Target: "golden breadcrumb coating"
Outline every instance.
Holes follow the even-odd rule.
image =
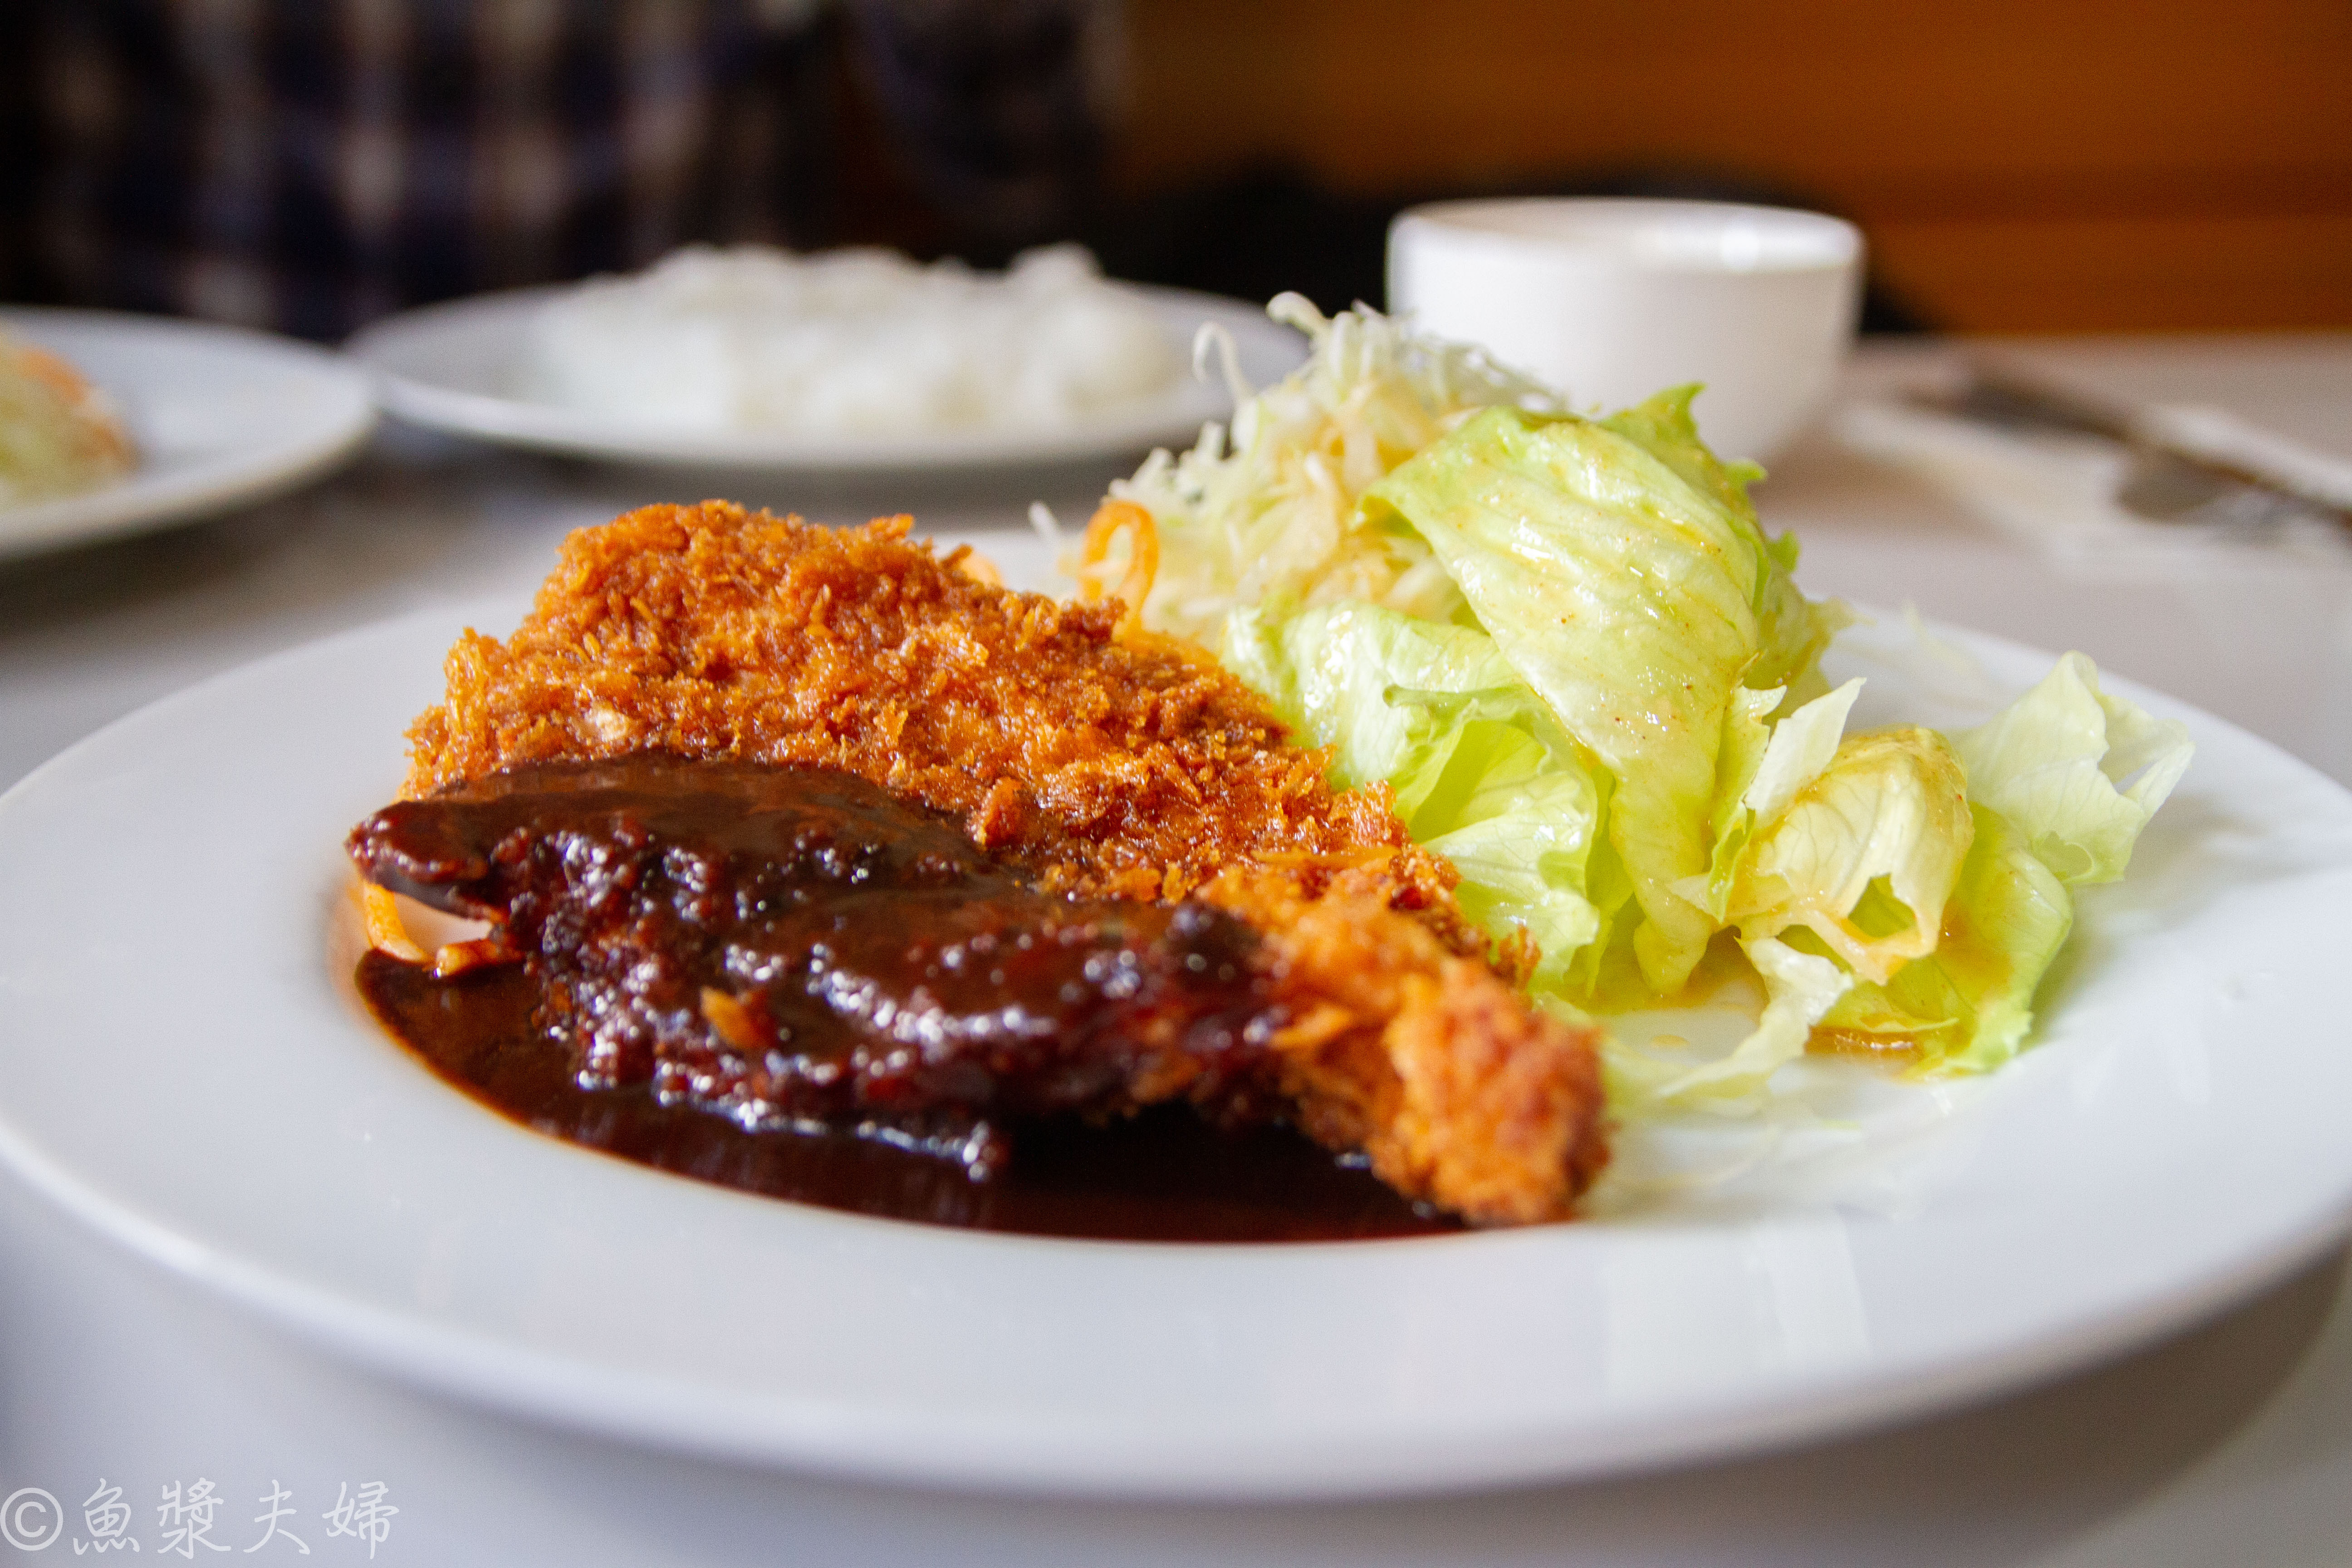
[[[447,699],[411,726],[410,795],[526,762],[607,758],[647,751],[835,768],[960,818],[971,839],[1070,892],[1159,900],[1196,894],[1244,918],[1274,945],[1280,991],[1294,1021],[1276,1040],[1304,1131],[1332,1148],[1364,1148],[1383,1181],[1485,1224],[1561,1218],[1607,1156],[1592,1036],[1538,1015],[1494,967],[1517,974],[1533,958],[1524,942],[1495,952],[1454,903],[1452,868],[1412,844],[1382,788],[1333,792],[1324,752],[1291,747],[1264,701],[1196,647],[1128,626],[1119,600],[1081,605],[1006,590],[908,538],[908,518],[839,531],[714,502],[646,508],[571,537],[525,623],[503,643],[468,630],[447,657]]]
[[[1234,867],[1195,895],[1251,923],[1271,950],[1275,990],[1295,1020],[1272,1039],[1299,1127],[1328,1148],[1365,1150],[1375,1174],[1393,1188],[1489,1226],[1562,1219],[1607,1160],[1604,1102],[1593,1034],[1542,1015],[1485,963],[1450,952],[1419,922],[1395,915],[1371,888],[1340,881],[1310,899],[1290,873]]]
[[[657,751],[826,767],[852,773],[962,820],[974,842],[1032,865],[1054,887],[1128,896],[1177,898],[1238,859],[1332,865],[1391,859],[1407,888],[1442,893],[1452,876],[1410,843],[1381,790],[1335,794],[1324,781],[1324,755],[1284,745],[1282,728],[1255,695],[1193,647],[1150,634],[1118,638],[1118,602],[1080,606],[993,586],[908,540],[905,517],[842,531],[711,503],[648,507],[570,538],[529,619],[504,643],[468,631],[448,655],[448,699],[411,728],[411,795],[521,762]]]

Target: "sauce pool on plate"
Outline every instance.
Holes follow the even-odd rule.
[[[534,1022],[535,990],[520,965],[483,968],[446,979],[372,951],[358,965],[357,985],[378,1019],[440,1077],[486,1106],[533,1130],[662,1170],[739,1190],[870,1215],[1037,1236],[1146,1241],[1263,1242],[1361,1239],[1437,1233],[1461,1228],[1282,1127],[1221,1131],[1184,1107],[1157,1108],[1107,1127],[1068,1119],[1033,1121],[1015,1130],[1012,1161],[989,1181],[974,1181],[955,1163],[846,1132],[748,1131],[725,1117],[681,1104],[665,1104],[644,1085],[591,1090],[577,1083],[568,1051]]]

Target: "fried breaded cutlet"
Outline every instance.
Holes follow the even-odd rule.
[[[839,531],[714,503],[649,507],[571,536],[526,622],[503,644],[468,631],[448,656],[448,700],[412,727],[411,795],[520,762],[613,757],[645,751],[728,756],[850,772],[961,821],[975,844],[1025,863],[1052,888],[1114,896],[1175,899],[1239,861],[1334,868],[1376,863],[1399,881],[1401,900],[1442,894],[1451,875],[1412,847],[1380,793],[1333,794],[1318,753],[1289,747],[1264,703],[1195,647],[1151,634],[1118,637],[1120,605],[1078,605],[992,586],[907,540],[908,518]]]
[[[646,508],[571,537],[525,623],[504,643],[467,631],[447,658],[447,700],[411,727],[411,798],[526,763],[596,761],[651,752],[835,770],[956,820],[971,842],[1055,895],[1198,903],[1240,918],[1264,944],[1255,964],[1280,1003],[1265,1060],[1297,1126],[1328,1147],[1365,1151],[1377,1175],[1407,1194],[1491,1225],[1562,1217],[1607,1156],[1591,1034],[1537,1013],[1494,966],[1524,963],[1524,951],[1495,954],[1453,901],[1451,868],[1411,844],[1382,791],[1333,792],[1322,752],[1292,747],[1262,700],[1196,648],[1121,626],[1120,605],[1077,605],[1002,589],[908,540],[906,518],[840,531],[709,502]]]
[[[1363,1150],[1391,1184],[1487,1217],[1526,1217],[1526,1171],[1588,1173],[1599,1145],[1578,1137],[1593,1089],[1496,976],[1360,892],[1305,900],[1276,879],[1235,869],[1176,902],[1052,895],[968,842],[954,823],[841,773],[646,754],[609,763],[526,764],[376,812],[353,833],[352,854],[373,880],[458,915],[494,921],[501,946],[528,963],[580,1080],[608,1089],[640,1083],[755,1130],[867,1125],[985,1174],[1008,1158],[1005,1122],[1056,1114],[1107,1119],[1178,1100],[1230,1127],[1285,1118],[1334,1150]]]

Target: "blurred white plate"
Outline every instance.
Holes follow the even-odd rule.
[[[2174,702],[2130,694],[2189,723],[2200,753],[2119,886],[2087,890],[2073,955],[2048,992],[2036,1049],[1962,1092],[1895,1085],[1814,1155],[1567,1226],[1331,1246],[1187,1247],[1049,1241],[873,1220],[730,1193],[578,1149],[511,1124],[445,1086],[363,1016],[345,978],[356,948],[342,835],[396,786],[402,725],[441,693],[441,656],[466,617],[439,610],[280,656],[180,694],[89,738],[0,801],[0,1160],[116,1242],[341,1355],[474,1403],[731,1460],[970,1488],[1208,1497],[1397,1493],[1624,1470],[1789,1442],[1983,1394],[2127,1348],[2261,1288],[2328,1244],[2352,1204],[2343,963],[2352,918],[2352,796],[2263,742]],[[1955,712],[1932,668],[1864,663],[1844,647],[1837,673],[1872,672],[1874,711]],[[1971,637],[1996,682],[2021,687],[2047,657]],[[513,605],[471,617],[503,628]]]
[[[1127,455],[1158,446],[1190,447],[1204,421],[1228,416],[1233,406],[1221,378],[1184,375],[1163,393],[1061,428],[898,432],[865,437],[780,430],[677,431],[534,402],[520,390],[528,329],[537,310],[563,288],[510,291],[413,310],[368,327],[350,341],[346,350],[376,372],[383,406],[400,418],[437,429],[510,445],[609,460],[677,466],[725,466],[799,470],[931,469],[1045,463]],[[1303,361],[1306,340],[1246,303],[1207,294],[1128,285],[1150,307],[1188,365],[1197,329],[1214,322],[1232,333],[1243,375],[1255,387],[1277,380]]]
[[[373,426],[374,406],[366,376],[334,353],[299,342],[218,325],[123,313],[12,307],[0,310],[0,325],[66,359],[114,400],[138,447],[138,466],[121,480],[81,494],[0,509],[0,559],[165,527],[267,499],[323,476],[352,457]]]

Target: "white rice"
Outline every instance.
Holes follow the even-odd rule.
[[[532,324],[522,395],[559,406],[674,430],[775,429],[850,436],[934,430],[1059,429],[1163,394],[1184,372],[1184,355],[1145,302],[1103,279],[1087,250],[1067,245],[1026,253],[1004,274],[980,274],[952,260],[923,267],[890,251],[855,248],[802,258],[766,247],[681,249],[637,277],[592,279],[549,304]]]

